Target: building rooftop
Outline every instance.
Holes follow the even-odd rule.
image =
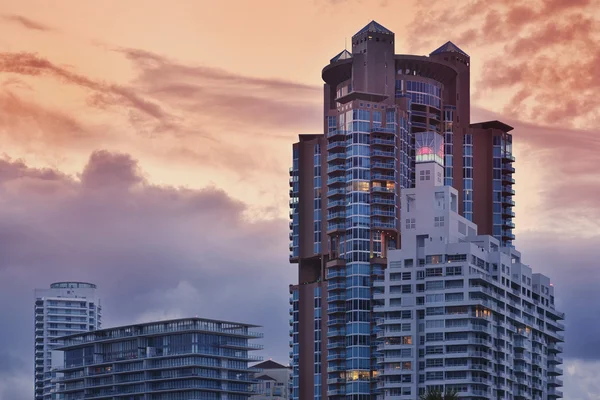
[[[265,370],[272,369],[284,369],[289,367],[271,360],[267,360],[267,361],[262,362],[253,366],[253,368],[257,368]]]
[[[96,285],[91,283],[83,282],[71,281],[67,281],[65,282],[57,282],[50,284],[50,288],[56,289],[54,288],[91,288],[95,289]]]
[[[393,32],[388,29],[384,27],[380,24],[373,20],[353,36],[353,37],[361,34],[366,32],[370,32],[388,34],[393,34]]]
[[[496,129],[500,130],[504,132],[509,132],[513,130],[514,129],[513,127],[502,122],[497,120],[492,120],[494,121],[489,121],[481,122],[470,124],[471,129],[472,128],[491,129]]]
[[[433,52],[429,54],[432,55],[450,52],[458,53],[463,55],[467,57],[469,57],[469,55],[460,49],[460,48],[450,41],[448,41],[437,49],[433,51]]]
[[[330,63],[333,63],[339,60],[351,59],[352,58],[352,54],[347,50],[343,50],[343,51],[339,53],[330,60]]]
[[[108,328],[85,332],[78,333],[62,337],[64,344],[61,349],[84,344],[97,341],[117,341],[127,337],[140,336],[155,336],[173,332],[198,331],[214,332],[226,335],[246,337],[249,338],[263,338],[263,333],[249,331],[248,328],[255,328],[261,326],[242,323],[192,317],[194,318],[186,318],[158,321]]]

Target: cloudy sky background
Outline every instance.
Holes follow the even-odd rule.
[[[517,244],[530,266],[554,278],[559,308],[566,311],[565,398],[571,400],[600,399],[600,293],[596,251],[600,238],[600,150],[598,93],[600,89],[600,0],[489,1],[421,2],[406,0],[272,0],[213,2],[200,0],[173,2],[142,0],[96,2],[5,0],[0,1],[0,321],[0,400],[28,400],[32,397],[33,343],[33,289],[61,280],[95,281],[103,298],[105,326],[169,317],[197,315],[263,324],[265,356],[286,363],[288,348],[288,284],[295,282],[295,268],[287,263],[287,170],[291,162],[291,145],[299,133],[318,133],[322,125],[321,69],[354,33],[373,18],[396,33],[396,53],[427,54],[449,39],[472,56],[472,122],[497,118],[515,127]]]

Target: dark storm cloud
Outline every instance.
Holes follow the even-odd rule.
[[[30,382],[33,356],[32,314],[33,288],[48,286],[52,281],[69,280],[91,281],[97,284],[103,301],[105,326],[123,324],[152,319],[195,315],[261,324],[266,332],[264,355],[287,362],[287,285],[293,281],[293,269],[288,264],[285,250],[287,226],[284,220],[252,222],[244,218],[245,205],[217,189],[192,190],[153,185],[147,182],[135,160],[127,155],[100,151],[93,153],[78,180],[50,169],[42,170],[31,168],[21,162],[6,160],[0,163],[0,317],[9,329],[0,329],[0,342],[11,343],[11,357],[1,357],[0,370],[12,369],[14,382]],[[13,398],[16,383],[0,387],[0,399],[22,400],[31,398],[31,392]]]

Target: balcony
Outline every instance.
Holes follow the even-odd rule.
[[[341,176],[339,177],[334,177],[330,178],[327,180],[327,184],[328,186],[333,185],[338,185],[340,184],[345,185],[346,183],[346,178],[345,176]]]
[[[345,318],[332,318],[327,321],[327,326],[345,325],[346,323]]]
[[[329,189],[327,192],[327,196],[328,198],[332,198],[340,196],[344,197],[346,192],[345,188],[338,188],[334,189]]]
[[[339,149],[345,149],[348,143],[346,140],[334,140],[336,141],[331,141],[327,146],[327,151],[338,148]]]
[[[328,296],[327,298],[327,302],[330,303],[345,302],[346,300],[346,295],[344,294],[342,295],[336,295]]]
[[[347,135],[347,131],[338,129],[332,131],[327,133],[327,138],[344,137]]]
[[[558,367],[555,365],[549,365],[548,368],[548,375],[563,375],[563,369]]]
[[[512,179],[512,176],[507,174],[503,174],[502,177],[502,182],[505,184],[515,184],[515,181],[513,177]]]
[[[515,162],[515,158],[512,154],[508,153],[505,152],[502,156],[502,159],[509,162]]]
[[[396,152],[392,151],[372,150],[371,155],[371,157],[387,158],[391,158],[391,159],[395,158],[395,153]]]
[[[341,283],[332,283],[327,286],[328,292],[345,291],[346,289],[345,281]]]
[[[347,381],[343,378],[331,378],[326,380],[328,385],[332,385],[345,384],[346,382]]]
[[[511,166],[513,165],[507,164],[503,164],[502,169],[505,172],[511,173],[515,173],[515,168]]]
[[[344,270],[328,270],[326,275],[327,279],[345,278],[346,275]]]
[[[551,364],[562,364],[563,362],[563,361],[562,357],[561,357],[556,354],[552,354],[548,355],[548,363]]]
[[[555,376],[551,376],[549,377],[548,378],[548,384],[552,386],[557,387],[563,386],[563,381],[557,377]]]
[[[344,352],[330,352],[327,357],[328,362],[329,361],[340,360],[345,360],[346,358],[346,353]]]
[[[377,162],[377,161],[371,163],[371,169],[378,169],[395,170],[396,166],[394,162]]]
[[[562,353],[563,351],[563,346],[557,343],[549,343],[548,346],[548,350],[549,352],[558,353]]]
[[[505,196],[513,196],[515,195],[515,191],[513,190],[512,186],[508,185],[504,185],[502,188],[502,194]]]
[[[382,181],[395,181],[396,178],[394,174],[374,173],[371,176],[372,181],[373,180]]]
[[[346,216],[345,212],[330,212],[329,214],[328,212],[327,220],[330,221],[342,219],[345,219],[346,217]]]
[[[345,342],[346,341],[340,341],[338,342],[331,342],[327,344],[327,349],[332,350],[344,348],[346,347]]]
[[[371,191],[371,192],[376,193],[391,193],[391,194],[395,193],[395,189],[382,186],[372,186]]]
[[[563,392],[555,389],[556,388],[549,388],[548,393],[548,397],[553,397],[562,398],[563,396]]]
[[[331,315],[335,314],[346,313],[346,309],[345,306],[335,306],[333,307],[328,307],[327,312],[327,313]]]
[[[346,228],[345,222],[340,222],[342,223],[328,223],[327,226],[327,233],[330,234],[336,233],[345,232]]]
[[[396,222],[390,222],[379,219],[373,218],[371,222],[371,226],[373,229],[388,230],[393,230],[397,229],[397,225]]]
[[[396,144],[395,140],[391,139],[386,139],[376,138],[372,138],[370,142],[371,145],[386,146],[395,146]]]
[[[341,161],[345,161],[346,159],[346,154],[344,153],[333,153],[328,155],[327,160],[329,162]]]
[[[373,207],[371,211],[371,215],[374,216],[380,216],[392,218],[396,217],[396,211],[391,209],[385,209],[377,207]]]
[[[391,198],[387,198],[379,196],[371,196],[371,204],[379,204],[392,205],[396,205],[396,203],[395,199]]]
[[[327,169],[327,173],[332,177],[338,175],[345,175],[346,169],[345,165],[341,164],[343,165],[329,165]]]
[[[329,201],[327,204],[327,208],[330,209],[338,207],[346,207],[346,200],[336,200],[332,201]]]
[[[375,133],[379,133],[396,134],[396,128],[394,127],[387,127],[377,126],[373,126],[371,130],[371,132]]]

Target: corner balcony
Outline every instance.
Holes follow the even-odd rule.
[[[345,316],[346,311],[346,307],[344,306],[335,306],[331,307],[328,307],[327,311],[328,315],[340,314],[344,314]]]
[[[551,376],[549,377],[548,378],[548,385],[550,386],[559,387],[563,386],[563,381],[557,377],[555,376]]]

